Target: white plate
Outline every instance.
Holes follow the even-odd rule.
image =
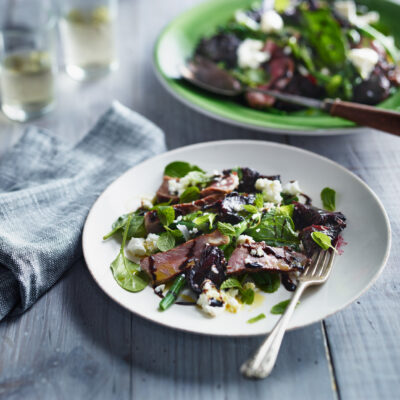
[[[302,190],[311,196],[316,206],[321,206],[319,194],[322,188],[329,186],[337,191],[337,209],[346,214],[348,225],[343,235],[346,243],[343,256],[337,257],[333,272],[328,282],[324,286],[308,289],[290,321],[290,328],[300,327],[320,320],[346,307],[370,287],[383,269],[389,253],[391,237],[389,220],[381,203],[371,189],[356,176],[336,163],[310,152],[286,145],[260,141],[236,140],[204,143],[185,147],[159,155],[129,170],[108,187],[95,203],[87,218],[83,233],[83,248],[85,260],[92,275],[101,288],[114,300],[132,312],[162,325],[191,332],[212,335],[240,336],[265,334],[271,330],[279,317],[269,312],[272,306],[281,301],[290,298],[291,294],[282,287],[274,294],[264,294],[264,301],[260,304],[245,307],[237,314],[226,313],[214,319],[205,317],[197,307],[175,305],[163,313],[158,310],[159,299],[149,287],[139,293],[131,293],[121,288],[115,281],[110,270],[110,264],[118,253],[119,243],[113,239],[103,242],[101,237],[109,231],[112,223],[118,216],[134,209],[139,205],[141,196],[154,194],[160,183],[165,165],[176,160],[189,161],[209,171],[238,166],[250,166],[265,174],[281,174],[283,182],[293,179],[299,180]],[[254,324],[247,324],[247,320],[263,312],[268,317]]]

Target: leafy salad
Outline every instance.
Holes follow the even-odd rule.
[[[291,292],[296,288],[296,277],[309,265],[311,256],[320,249],[328,250],[337,247],[346,224],[344,214],[335,211],[335,190],[326,187],[320,192],[325,210],[311,206],[311,199],[302,192],[297,181],[282,183],[279,175],[264,175],[251,168],[240,167],[207,173],[199,167],[183,161],[175,161],[165,167],[162,183],[153,199],[143,198],[139,208],[118,218],[112,226],[112,230],[104,236],[104,240],[114,237],[121,240],[120,252],[110,266],[114,277],[121,287],[132,292],[141,291],[150,284],[160,299],[159,310],[164,311],[173,304],[198,305],[207,316],[216,316],[225,310],[235,313],[245,304],[252,304],[258,292],[273,293],[282,285]],[[288,302],[282,302],[272,308],[271,313],[282,313]],[[264,318],[264,313],[247,321],[252,323]]]
[[[395,92],[400,83],[399,52],[386,27],[382,24],[378,13],[357,5],[353,1],[293,0],[266,1],[248,9],[237,10],[230,21],[220,27],[212,36],[202,38],[198,44],[193,57],[201,57],[218,64],[219,67],[226,70],[245,85],[321,99],[327,97],[344,99],[371,105],[378,104]],[[262,109],[296,110],[297,106],[282,103],[267,95],[255,92],[247,92],[244,99],[250,107]]]

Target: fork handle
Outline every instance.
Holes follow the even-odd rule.
[[[400,113],[375,107],[357,103],[344,101],[337,99],[336,100],[326,99],[324,103],[325,108],[332,116],[336,116],[344,118],[354,122],[359,125],[366,126],[390,133],[395,135],[400,136]]]
[[[241,371],[243,375],[249,378],[254,378],[261,379],[267,377],[272,371],[276,361],[283,338],[285,332],[288,324],[298,302],[304,290],[307,286],[304,282],[300,282],[287,308],[269,335],[253,356],[241,366]]]

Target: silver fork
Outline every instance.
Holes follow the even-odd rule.
[[[306,288],[312,285],[318,285],[326,282],[331,271],[336,252],[332,250],[324,251],[320,250],[312,259],[310,264],[299,278],[297,288],[288,306],[270,334],[252,357],[241,366],[241,371],[243,375],[249,378],[256,378],[260,379],[265,378],[271,373],[275,364],[284,334],[286,330],[288,323],[303,292]]]

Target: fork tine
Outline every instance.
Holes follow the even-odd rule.
[[[325,273],[329,264],[330,258],[330,252],[328,251],[323,251],[324,254],[323,259],[321,263],[321,266],[319,270],[318,277],[322,277]]]
[[[321,258],[322,260],[324,256],[323,251],[319,251],[318,256],[317,255],[315,262],[314,260],[314,264],[312,264],[313,270],[311,274],[313,276],[314,276],[321,262]]]
[[[326,278],[328,278],[330,273],[332,269],[332,267],[336,254],[336,252],[331,250],[327,253],[329,253],[329,257],[328,262],[324,269],[323,273],[322,277],[323,276]]]

